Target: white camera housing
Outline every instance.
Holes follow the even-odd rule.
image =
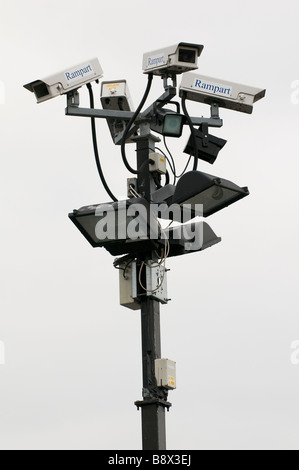
[[[163,76],[170,76],[176,74],[180,74],[188,71],[198,69],[197,61],[202,52],[204,46],[202,45],[181,42],[181,43],[161,49],[145,53],[143,57],[143,70],[145,74],[154,73],[152,74]]]
[[[180,97],[182,97],[185,91],[186,95],[186,98],[193,101],[205,103],[211,105],[216,102],[219,107],[225,108],[249,114],[251,114],[253,110],[253,104],[263,98],[266,93],[265,89],[256,88],[215,78],[191,73],[183,75],[182,81],[180,87]]]
[[[126,80],[122,79],[123,80],[111,81],[106,81],[101,83],[101,101],[103,109],[114,111],[128,111],[133,112],[134,109]],[[117,144],[117,139],[120,135],[122,135],[127,125],[127,121],[115,118],[107,118],[107,121],[112,138],[115,144]],[[129,138],[126,143],[132,143],[135,141]],[[118,142],[120,146],[121,141]]]
[[[123,80],[111,81],[106,81],[101,83],[101,101],[103,109],[112,110],[129,111],[133,111],[133,106],[129,91],[126,80],[122,79]]]
[[[94,58],[78,65],[67,69],[59,73],[44,79],[34,81],[23,86],[35,95],[38,104],[39,103],[46,101],[61,95],[66,94],[96,80],[100,79],[103,75],[103,71],[97,58]]]

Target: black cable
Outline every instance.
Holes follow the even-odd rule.
[[[198,166],[198,155],[197,146],[196,137],[192,121],[188,113],[186,106],[186,98],[187,94],[186,91],[183,91],[182,104],[182,108],[185,115],[187,119],[191,132],[192,140],[193,140],[194,152],[194,163],[193,170],[196,171]]]
[[[169,173],[166,169],[166,176],[165,174],[166,180],[165,181],[165,185],[168,185],[170,182],[170,178]]]
[[[128,170],[129,171],[134,174],[138,174],[138,170],[134,170],[130,165],[127,159],[125,151],[125,147],[128,133],[133,124],[138,116],[147,99],[148,96],[151,88],[153,78],[153,74],[151,72],[148,76],[148,83],[143,97],[139,105],[134,114],[127,125],[122,138],[121,147],[121,153],[123,161],[125,165]]]
[[[173,174],[175,179],[174,180],[174,184],[175,184],[177,179],[181,178],[185,173],[189,165],[190,161],[192,157],[192,155],[190,155],[187,163],[182,173],[179,175],[176,174],[176,167],[175,170],[172,168],[172,166],[171,162],[167,156],[160,148],[156,147],[156,149],[160,151],[163,154],[167,161]],[[169,175],[168,173],[168,177],[169,179]],[[168,151],[169,153],[169,150]]]
[[[181,174],[182,175],[176,175],[177,180],[178,179],[180,178],[185,174],[188,167],[191,159],[192,157],[192,155],[190,155],[187,163],[185,168]]]
[[[171,159],[173,167],[172,166],[173,170],[172,170],[174,177],[174,182],[173,184],[177,183],[176,182],[177,177],[176,172],[176,167],[174,159],[171,152],[170,151],[166,142],[166,136],[163,136],[163,139],[164,145]]]
[[[95,119],[93,116],[91,119],[92,138],[95,157],[97,167],[100,178],[103,185],[106,191],[113,201],[117,202],[118,200],[113,194],[110,189],[106,181],[103,173],[99,155],[97,141],[96,127],[95,123]],[[90,108],[94,110],[94,97],[92,87],[90,83],[88,83],[87,86],[89,92],[90,102]]]

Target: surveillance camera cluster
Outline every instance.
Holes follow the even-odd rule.
[[[215,78],[191,73],[198,68],[198,60],[203,50],[203,45],[182,42],[175,45],[145,53],[143,57],[143,73],[159,76],[165,79],[172,78],[175,84],[177,74],[184,74],[179,89],[179,96],[183,99],[207,104],[216,108],[220,107],[244,113],[252,114],[253,104],[265,96],[265,90]],[[42,103],[58,96],[76,91],[83,86],[103,78],[103,71],[98,59],[95,58],[51,76],[28,83],[24,87],[35,95],[37,103]],[[209,134],[207,126],[203,123],[198,129],[191,129],[191,137],[184,152],[212,164],[217,157],[220,150],[227,142]],[[101,90],[101,101],[103,109],[117,111],[134,111],[127,85],[126,80],[103,82]],[[183,126],[187,124],[186,116],[174,111],[162,109],[165,103],[157,107],[156,112],[152,115],[151,130],[170,137],[181,137]],[[113,118],[106,118],[114,144],[120,144],[126,125],[126,121]],[[128,137],[126,143],[135,142]]]
[[[64,94],[69,97],[78,96],[77,90],[86,84],[91,98],[90,110],[80,109],[78,101],[68,100],[67,114],[79,116],[91,117],[94,147],[97,165],[103,185],[114,202],[118,202],[107,184],[103,174],[97,148],[97,142],[94,122],[95,117],[106,118],[114,143],[121,146],[121,152],[124,163],[130,172],[139,175],[140,169],[134,170],[129,164],[125,154],[125,144],[137,142],[140,137],[140,128],[145,121],[151,130],[166,137],[181,137],[184,126],[189,124],[191,135],[184,152],[194,159],[193,171],[186,173],[188,164],[180,178],[176,175],[175,164],[164,140],[165,145],[172,160],[170,168],[174,175],[174,184],[170,184],[169,177],[166,167],[167,154],[161,155],[149,148],[148,166],[156,187],[151,190],[151,201],[159,203],[174,204],[195,203],[206,204],[203,210],[203,217],[208,216],[248,195],[248,188],[241,188],[228,181],[197,171],[198,158],[213,165],[226,141],[210,134],[209,127],[222,127],[222,121],[219,117],[219,108],[224,108],[248,114],[252,113],[254,104],[265,96],[266,90],[194,73],[198,66],[198,60],[203,50],[204,45],[181,42],[175,45],[145,53],[143,57],[143,71],[148,77],[148,84],[143,98],[138,108],[134,111],[126,80],[101,82],[101,98],[102,110],[95,110],[91,82],[98,82],[103,76],[103,71],[98,59],[92,59],[47,78],[29,83],[23,87],[35,94],[38,104]],[[153,76],[161,77],[164,81],[165,93],[159,98],[145,111],[141,112],[150,91]],[[186,108],[186,99],[211,106],[211,118],[191,118]],[[129,198],[147,197],[138,186],[138,177],[133,186],[129,184]],[[177,78],[178,74],[183,74],[178,94],[182,100],[183,115],[180,111],[180,104],[173,100],[177,92]],[[166,175],[166,184],[162,186],[161,181],[162,175]],[[164,107],[171,104],[176,106],[176,111]],[[78,210],[71,220],[78,220]],[[168,79],[172,79],[173,85],[168,85]],[[176,186],[176,179],[180,180]]]
[[[180,88],[180,96],[187,92],[187,99],[208,104],[216,103],[221,107],[247,113],[251,113],[253,109],[253,104],[265,96],[266,90],[196,74],[186,73],[199,68],[197,62],[203,50],[203,45],[184,43],[180,43],[172,46],[146,53],[143,57],[143,70],[145,74],[152,74],[163,77],[173,77],[179,74],[184,74]],[[46,78],[37,80],[24,85],[25,88],[34,93],[38,103],[43,102],[78,89],[86,84],[97,81],[103,77],[103,71],[98,59],[95,58]],[[120,81],[108,82],[103,83],[101,99],[104,107],[104,101],[112,98],[120,93],[129,101],[125,79]],[[128,105],[129,111],[132,106]]]
[[[177,74],[184,74],[179,88],[179,96],[184,100],[189,100],[210,105],[213,109],[224,108],[248,114],[253,113],[253,104],[265,97],[265,90],[207,76],[191,73],[198,68],[198,60],[204,48],[203,45],[182,42],[175,45],[145,53],[143,57],[143,73],[163,77],[165,85],[168,78],[172,78],[175,85]],[[50,77],[28,83],[23,87],[34,93],[38,104],[61,95],[73,93],[83,86],[103,78],[103,71],[98,59],[95,58],[67,69]],[[190,120],[191,135],[184,152],[213,165],[226,141],[209,134],[209,122],[202,122],[196,129]],[[156,103],[155,109],[152,113],[151,130],[168,137],[181,137],[184,126],[188,124],[186,116],[172,110],[164,108],[165,103]],[[126,80],[102,82],[101,93],[101,102],[104,110],[134,112]],[[127,121],[123,119],[112,117],[107,117],[107,123],[114,143],[120,145],[126,129]],[[134,136],[126,135],[126,144],[135,142],[136,132]],[[125,152],[122,147],[123,158],[126,164]],[[127,168],[131,170],[130,166],[126,163]],[[217,125],[215,119],[213,124]]]

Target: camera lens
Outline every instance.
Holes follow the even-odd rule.
[[[49,95],[49,91],[46,84],[41,82],[41,83],[34,86],[33,89],[36,96],[39,99]]]
[[[196,59],[196,54],[194,50],[192,50],[180,48],[179,51],[179,62],[191,63],[195,63]]]

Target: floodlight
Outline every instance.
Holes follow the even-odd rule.
[[[150,126],[152,130],[161,134],[164,136],[173,137],[181,137],[183,129],[183,127],[186,122],[186,118],[183,114],[176,113],[170,110],[161,109],[156,111],[152,119]]]
[[[85,206],[78,210],[75,210],[68,216],[87,240],[94,247],[103,247],[114,256],[126,254],[135,254],[142,252],[154,250],[160,247],[156,240],[159,238],[158,223],[150,209],[149,203],[144,198],[137,198],[113,203]],[[151,232],[151,229],[157,234],[155,238]]]
[[[182,255],[189,254],[204,250],[221,242],[221,238],[216,235],[209,225],[205,222],[195,222],[183,225],[182,225],[168,229],[164,232],[169,239],[170,249],[168,257],[180,256]]]
[[[192,216],[200,216],[207,217],[249,195],[249,191],[247,187],[242,188],[227,180],[198,171],[191,171],[181,177],[176,187],[171,203],[173,205],[177,204],[186,206],[191,205],[193,211]],[[196,205],[200,205],[200,209],[197,210]]]

